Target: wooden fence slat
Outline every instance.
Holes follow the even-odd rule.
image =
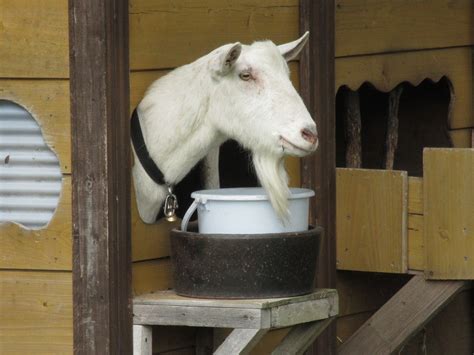
[[[371,170],[359,169],[348,169],[338,168],[337,173],[337,267],[341,270],[402,273],[407,272],[407,173],[402,171]]]
[[[428,279],[474,279],[474,153],[474,149],[446,149],[426,148],[424,154],[424,239],[426,262],[425,274]]]

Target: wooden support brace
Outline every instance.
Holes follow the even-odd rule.
[[[357,355],[376,354],[380,355],[391,354],[399,349],[445,306],[462,290],[469,285],[465,281],[433,281],[425,280],[423,275],[415,276],[403,287],[383,306],[370,318],[344,343],[338,349],[338,355]]]
[[[248,354],[250,351],[258,342],[268,331],[270,329],[234,329],[232,332],[219,347],[214,353],[216,355],[239,355]]]
[[[389,170],[393,170],[394,164],[395,152],[397,148],[398,142],[398,133],[399,121],[398,117],[399,105],[400,97],[403,89],[402,86],[398,86],[398,87],[391,91],[389,95],[389,102],[387,122],[386,150],[385,169]]]
[[[152,355],[152,326],[137,325],[133,325],[133,355]]]
[[[361,129],[360,97],[358,92],[356,91],[349,90],[344,97],[345,101],[346,114],[345,121],[345,133],[347,145],[346,154],[346,167],[351,168],[360,168],[362,164]]]
[[[289,333],[272,353],[272,355],[302,355],[307,349],[335,318],[334,316],[323,320],[301,324],[293,327]]]

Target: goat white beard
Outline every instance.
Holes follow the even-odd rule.
[[[288,222],[290,215],[288,198],[290,197],[290,191],[288,187],[288,176],[284,164],[284,158],[281,156],[267,154],[253,153],[253,162],[259,181],[266,191],[273,207],[282,222]]]

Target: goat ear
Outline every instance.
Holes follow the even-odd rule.
[[[224,75],[228,74],[241,54],[242,48],[241,43],[237,42],[236,43],[227,45],[223,47],[223,52],[219,55],[218,66],[216,70],[220,75]]]
[[[285,59],[288,62],[295,59],[299,54],[304,47],[308,40],[309,36],[309,32],[308,31],[304,34],[298,39],[294,41],[284,44],[278,46],[278,48],[281,54]]]

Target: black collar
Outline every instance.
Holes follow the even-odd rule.
[[[131,137],[135,152],[141,164],[146,172],[153,181],[159,185],[166,185],[165,179],[163,174],[154,161],[150,156],[144,140],[139,119],[137,112],[137,108],[133,112],[131,119]]]

